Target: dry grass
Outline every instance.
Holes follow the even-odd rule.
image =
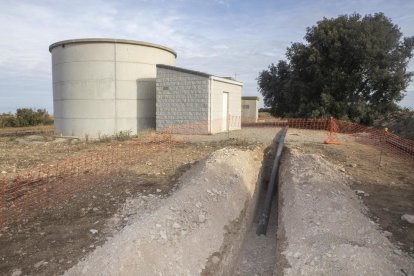
[[[19,127],[11,128],[13,127],[4,128],[0,128],[0,136],[9,136],[7,137],[19,136],[27,134],[42,134],[53,135],[54,130],[54,126],[52,125],[38,125],[40,126],[23,127]]]

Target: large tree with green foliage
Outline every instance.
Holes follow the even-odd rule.
[[[362,123],[369,124],[382,113],[386,113],[396,109],[398,103],[404,96],[404,92],[408,85],[413,73],[407,71],[408,62],[412,55],[414,44],[414,37],[403,37],[398,26],[383,14],[379,13],[362,17],[358,14],[346,15],[331,19],[325,18],[314,26],[306,30],[305,43],[293,43],[287,50],[286,56],[288,61],[279,61],[276,65],[271,64],[268,69],[261,72],[258,78],[259,91],[263,94],[265,105],[271,108],[272,114],[277,116],[306,117],[322,117],[333,116],[337,118],[348,119]]]

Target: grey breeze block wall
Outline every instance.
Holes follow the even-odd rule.
[[[208,76],[197,75],[165,68],[157,67],[156,90],[156,131],[171,131],[177,133],[192,133],[209,134],[208,126],[209,106],[208,107],[209,87],[209,80]]]

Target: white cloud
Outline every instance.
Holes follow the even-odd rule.
[[[165,45],[178,51],[177,65],[218,75],[236,76],[245,83],[245,95],[257,95],[256,80],[258,73],[271,63],[284,58],[285,51],[291,42],[302,40],[307,26],[313,25],[324,16],[331,17],[356,11],[362,14],[371,13],[381,10],[398,24],[405,35],[414,35],[414,3],[401,1],[396,4],[381,0],[365,2],[357,1],[313,1],[311,5],[309,1],[247,1],[225,0],[204,1],[198,0],[160,1],[120,1],[114,2],[101,0],[83,1],[78,0],[70,1],[57,0],[53,1],[0,1],[0,96],[0,112],[13,111],[16,107],[27,106],[45,107],[51,110],[52,102],[51,67],[48,46],[54,42],[67,39],[89,37],[109,37],[148,41]],[[413,86],[402,104],[414,107]]]

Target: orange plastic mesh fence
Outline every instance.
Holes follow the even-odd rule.
[[[291,128],[327,131],[333,138],[340,140],[338,133],[350,135],[358,142],[375,146],[393,153],[398,157],[403,157],[414,161],[414,141],[400,137],[384,130],[364,126],[347,121],[332,119],[310,119],[292,118],[258,122],[242,122],[240,116],[230,116],[226,120],[216,119],[205,121],[178,121],[174,124],[157,131],[142,133],[134,139],[120,143],[113,143],[105,148],[81,155],[76,155],[71,158],[50,164],[42,165],[23,171],[19,171],[13,175],[4,176],[0,177],[0,227],[13,223],[18,223],[25,219],[35,217],[37,213],[43,210],[60,204],[65,200],[70,200],[71,196],[104,181],[159,152],[164,151],[175,144],[185,142],[186,136],[174,135],[172,134],[203,134],[223,132],[240,129],[242,127],[280,127],[287,126]]]
[[[317,130],[323,130],[327,131],[327,140],[334,141],[334,145],[341,142],[337,135],[338,133],[351,135],[357,142],[376,146],[393,153],[398,157],[414,160],[414,141],[399,136],[389,132],[385,129],[380,129],[372,127],[369,127],[343,120],[331,119],[290,118],[286,118],[282,119],[272,119],[264,121],[254,122],[243,122],[242,127],[277,127],[288,126],[291,128]]]
[[[0,226],[15,222],[19,222],[41,210],[55,205],[86,188],[101,182],[135,164],[138,160],[142,160],[146,155],[153,154],[144,149],[152,144],[156,144],[160,145],[159,150],[165,150],[170,144],[179,142],[163,134],[154,134],[144,137],[137,138],[133,140],[110,146],[94,152],[90,152],[85,155],[80,155],[51,164],[41,165],[30,170],[17,172],[14,176],[3,176],[0,180]]]
[[[33,217],[40,211],[60,204],[65,200],[87,188],[103,182],[107,179],[127,169],[137,163],[157,153],[165,150],[175,144],[185,142],[184,138],[179,139],[171,134],[206,134],[210,132],[222,132],[241,128],[241,117],[230,115],[224,123],[220,118],[208,121],[180,121],[157,132],[148,132],[139,135],[134,139],[120,143],[114,143],[102,149],[82,155],[77,155],[71,158],[50,164],[40,165],[29,170],[19,171],[14,175],[0,177],[0,227],[13,223],[20,223],[24,219]]]

